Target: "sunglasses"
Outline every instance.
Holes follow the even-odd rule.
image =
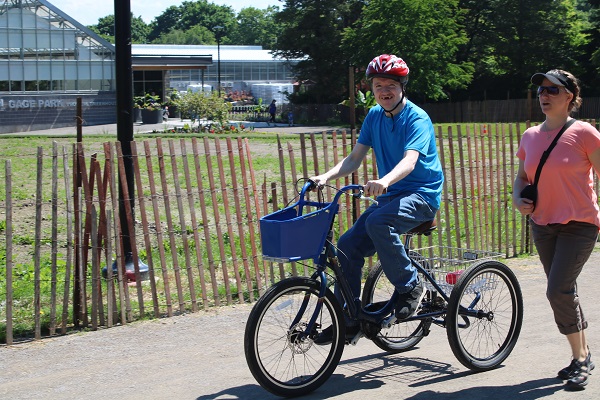
[[[539,86],[537,90],[537,94],[538,96],[542,95],[545,90],[548,95],[555,96],[559,94],[562,87],[550,86]]]

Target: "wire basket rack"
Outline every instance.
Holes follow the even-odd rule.
[[[502,253],[480,250],[476,250],[453,247],[439,246],[430,246],[410,250],[411,257],[420,263],[435,280],[442,290],[449,295],[461,274],[474,264],[487,260],[499,259],[503,257]],[[471,284],[467,290],[472,292],[492,289],[493,281],[482,279]],[[426,280],[425,285],[430,290],[436,290],[430,282]]]

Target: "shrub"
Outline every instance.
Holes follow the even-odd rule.
[[[189,91],[181,95],[178,98],[173,100],[176,105],[183,115],[187,116],[194,122],[201,120],[214,121],[220,124],[224,124],[231,109],[231,104],[227,102],[215,92],[195,92]]]

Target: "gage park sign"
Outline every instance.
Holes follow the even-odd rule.
[[[89,94],[43,94],[10,95],[0,96],[0,133],[12,133],[71,126],[76,126],[76,112],[77,98],[81,96],[84,125],[112,124],[116,122],[116,92],[93,92]]]

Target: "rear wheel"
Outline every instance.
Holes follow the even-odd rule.
[[[397,323],[388,328],[382,329],[370,339],[380,348],[391,353],[396,353],[408,350],[418,344],[429,331],[431,323],[431,319],[424,319]],[[368,275],[363,292],[362,299],[362,306],[364,307],[370,304],[389,300],[393,294],[395,289],[386,276],[380,262],[377,262]],[[423,302],[431,300],[431,292],[424,288],[426,292]],[[419,273],[421,284],[425,283],[425,278]]]
[[[275,283],[255,304],[249,316],[245,332],[244,345],[247,364],[254,377],[263,388],[277,395],[287,397],[304,395],[311,392],[323,384],[335,370],[341,357],[345,343],[345,328],[342,309],[331,291],[327,290],[323,300],[318,297],[320,284],[313,280],[301,277],[295,277]],[[332,343],[327,345],[318,345],[314,343],[315,336],[328,326],[332,326],[333,336]],[[317,304],[322,300],[322,307],[312,331],[306,336],[305,332]],[[305,304],[304,312],[299,312]]]
[[[505,265],[497,261],[491,260],[482,262],[473,266],[463,273],[452,290],[448,306],[447,323],[447,333],[450,346],[457,359],[466,367],[475,371],[484,371],[492,369],[499,365],[508,357],[515,345],[519,336],[523,317],[523,302],[520,286],[514,273]]]

